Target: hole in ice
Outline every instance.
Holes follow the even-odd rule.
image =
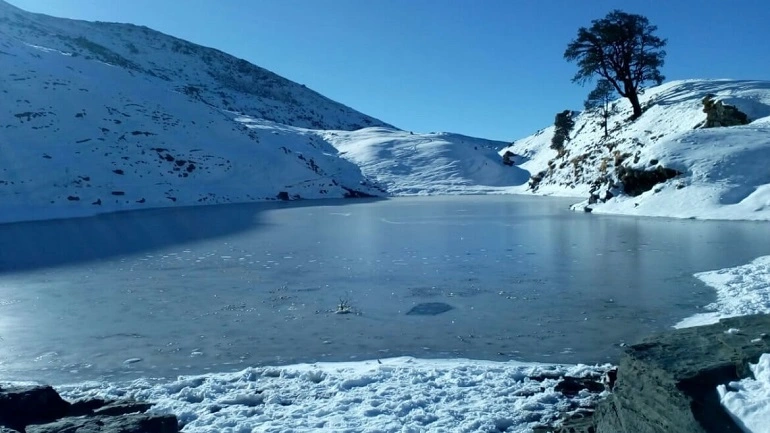
[[[410,315],[436,315],[444,313],[453,309],[451,305],[445,303],[435,302],[429,303],[421,303],[416,305],[405,314]]]

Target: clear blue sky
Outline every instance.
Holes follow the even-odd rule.
[[[71,18],[134,23],[233,54],[311,88],[331,98],[404,129],[423,132],[448,131],[508,141],[528,135],[552,123],[556,111],[579,108],[590,87],[582,88],[569,82],[576,68],[562,59],[565,46],[575,36],[578,28],[616,8],[645,15],[659,28],[658,35],[669,39],[668,54],[663,72],[667,79],[706,78],[770,79],[770,0],[696,0],[581,1],[573,0],[95,0],[9,0],[12,4],[30,11]]]

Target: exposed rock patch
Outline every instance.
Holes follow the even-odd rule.
[[[65,401],[51,386],[5,386],[0,388],[0,433],[162,433],[178,433],[178,423],[175,416],[147,414],[152,405],[148,403],[132,401],[107,401],[99,399],[81,400],[72,403]]]
[[[706,120],[702,127],[705,128],[724,127],[750,124],[749,117],[734,106],[725,104],[721,101],[714,100],[715,95],[709,93],[702,101],[704,106],[703,111],[707,116]]]
[[[682,174],[681,172],[660,166],[652,170],[644,170],[621,166],[616,169],[617,176],[623,186],[624,192],[630,196],[637,196],[652,189],[656,185],[666,181]]]
[[[621,358],[616,385],[608,399],[599,405],[596,416],[596,433],[660,433],[669,432],[692,433],[737,433],[741,431],[720,404],[716,389],[718,385],[750,376],[749,363],[756,363],[762,353],[770,353],[770,338],[760,336],[770,330],[770,315],[754,315],[721,320],[718,324],[707,326],[674,330],[647,339],[641,343],[629,347]],[[739,331],[726,333],[731,328]]]

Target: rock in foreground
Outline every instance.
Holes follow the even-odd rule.
[[[720,320],[717,324],[707,326],[674,330],[647,339],[643,342],[628,348],[622,358],[618,370],[618,378],[612,394],[598,408],[595,420],[597,433],[661,433],[668,432],[691,433],[738,433],[742,431],[720,404],[717,389],[718,385],[750,376],[749,363],[756,363],[763,353],[770,353],[770,338],[766,335],[770,329],[770,315],[753,315]]]
[[[128,401],[83,400],[72,403],[63,400],[51,386],[5,386],[0,388],[0,433],[12,433],[16,432],[37,433],[178,433],[178,422],[174,415],[156,415],[143,413],[150,409],[151,405],[147,403]]]

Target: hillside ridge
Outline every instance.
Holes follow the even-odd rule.
[[[765,168],[770,162],[770,81],[721,79],[717,80],[691,79],[674,81],[647,89],[641,97],[644,113],[639,119],[631,120],[631,105],[624,99],[615,100],[610,106],[609,135],[605,138],[601,115],[595,110],[577,112],[573,117],[574,125],[562,148],[552,149],[551,142],[556,128],[550,126],[515,142],[500,152],[514,152],[518,165],[531,173],[530,183],[521,192],[533,194],[571,196],[585,198],[574,209],[602,213],[711,219],[770,219],[770,175]],[[745,115],[745,122],[730,120],[713,120],[730,112]]]

